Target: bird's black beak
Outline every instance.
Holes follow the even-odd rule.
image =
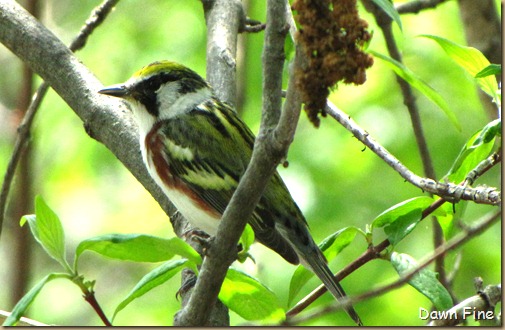
[[[119,85],[114,85],[108,86],[98,91],[98,93],[106,95],[111,96],[122,98],[128,96],[129,92],[128,88],[123,84],[117,84]]]

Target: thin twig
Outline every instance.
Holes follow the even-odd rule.
[[[292,318],[287,321],[288,324],[298,324],[309,320],[316,319],[323,315],[339,310],[345,307],[345,305],[352,305],[358,302],[382,295],[400,287],[405,284],[418,274],[419,271],[425,268],[437,259],[441,255],[443,255],[465,243],[472,238],[480,234],[500,219],[501,210],[497,210],[484,216],[483,219],[479,220],[478,224],[467,228],[464,232],[460,234],[441,246],[435,249],[435,251],[414,269],[401,277],[400,279],[392,283],[373,290],[358,296],[352,297],[344,304],[337,303],[321,308],[306,315]]]
[[[106,326],[112,326],[112,324],[108,319],[97,301],[93,290],[87,290],[86,291],[83,296],[84,298],[91,306],[93,308],[104,324]]]
[[[340,281],[365,264],[374,259],[380,257],[381,252],[391,245],[387,239],[377,245],[369,247],[364,253],[336,274],[335,273],[335,278]],[[295,306],[287,312],[287,316],[298,314],[323,294],[326,292],[326,286],[321,285],[310,293]],[[447,202],[443,197],[434,202],[422,212],[421,219],[422,220],[429,216],[437,209]],[[476,179],[488,171],[491,167],[484,168],[478,165],[475,170],[470,171],[475,173],[475,179]],[[478,168],[482,169],[479,171],[476,169]],[[368,146],[364,141],[363,143]],[[463,185],[464,181],[460,184]]]
[[[449,201],[456,202],[460,200],[470,200],[476,203],[488,204],[497,206],[501,204],[501,193],[493,187],[479,186],[473,188],[449,183],[437,182],[428,178],[420,177],[412,172],[385,148],[376,141],[347,114],[341,110],[329,101],[325,110],[329,115],[335,119],[358,139],[362,143],[383,160],[392,168],[401,175],[404,179],[422,190],[442,197]]]
[[[501,147],[499,149],[484,160],[479,163],[473,170],[468,173],[463,184],[465,186],[471,186],[475,181],[479,177],[490,169],[498,163],[501,162],[502,158]]]
[[[436,176],[421,120],[418,107],[412,88],[408,82],[396,74],[396,79],[403,96],[404,103],[409,113],[415,137],[421,158],[424,171],[424,176],[435,180]],[[390,56],[395,60],[402,64],[402,57],[395,40],[392,29],[392,20],[383,10],[373,3],[369,2],[366,6],[367,10],[371,12],[375,17],[376,21],[383,33],[387,48]],[[433,236],[434,246],[437,247],[444,243],[444,236],[440,225],[433,217]],[[436,262],[436,270],[439,274],[439,277],[442,284],[449,289],[447,285],[444,262],[444,256],[441,256]]]
[[[401,14],[415,13],[416,14],[423,10],[427,9],[431,9],[434,8],[440,4],[447,1],[448,0],[415,0],[400,4],[399,4],[395,6],[396,10]]]

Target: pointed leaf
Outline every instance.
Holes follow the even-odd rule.
[[[179,255],[190,260],[196,264],[201,264],[201,258],[197,252],[185,242],[177,237],[168,239],[148,235],[136,234],[108,234],[83,241],[79,244],[76,250],[76,261],[84,251],[88,250],[93,251],[107,257],[115,259],[142,262],[157,262],[169,260],[175,255]]]
[[[436,41],[451,58],[468,72],[473,77],[490,65],[489,60],[478,50],[476,48],[463,46],[457,44],[447,39],[432,35],[420,35],[422,36]],[[497,96],[498,85],[494,75],[488,75],[477,79],[477,83],[483,91],[496,100]]]
[[[463,181],[470,171],[474,169],[477,165],[489,155],[492,150],[494,143],[494,139],[501,134],[501,119],[497,119],[486,125],[483,129],[478,131],[466,142],[446,176],[447,180],[458,184]]]
[[[400,16],[398,12],[394,6],[392,1],[390,0],[372,0],[375,4],[381,8],[390,18],[394,20],[394,21],[399,27],[401,31],[402,29],[402,24]]]
[[[395,73],[419,91],[429,99],[433,102],[438,105],[458,131],[461,131],[461,127],[459,121],[446,102],[440,94],[409,69],[403,64],[385,55],[378,53],[374,51],[368,51],[373,55],[385,61],[386,64],[392,68]]]
[[[456,232],[455,229],[455,215],[453,211],[453,204],[446,202],[440,207],[431,214],[435,216],[443,232],[445,240],[448,240],[453,237]],[[457,207],[458,213],[460,216],[468,204],[469,203],[459,203]]]
[[[236,269],[229,268],[219,294],[219,298],[228,308],[247,320],[259,320],[271,322],[279,322],[285,319],[285,311],[280,305],[279,301],[275,294],[263,285],[257,280],[246,274]]]
[[[501,65],[497,64],[491,64],[489,65],[480,71],[475,75],[475,78],[483,78],[492,75],[500,75],[501,73]]]
[[[433,198],[425,196],[417,197],[400,203],[388,209],[378,216],[372,223],[372,228],[385,226],[384,230],[388,237],[388,239],[392,245],[395,245],[411,232],[419,222],[422,216],[422,211],[434,202]]]
[[[425,268],[416,273],[409,281],[409,284],[432,301],[432,302],[438,310],[447,310],[453,306],[452,298],[445,288],[438,280],[435,273]],[[400,276],[401,277],[413,271],[418,265],[415,259],[406,254],[401,254],[394,252],[391,255],[391,261],[393,266]]]
[[[14,307],[10,315],[4,322],[1,326],[14,326],[26,312],[46,283],[52,280],[59,278],[66,278],[72,280],[68,274],[52,273],[44,277],[39,283],[38,283],[25,295],[19,301]]]
[[[112,320],[114,320],[117,314],[135,299],[140,297],[154,288],[164,283],[180,272],[187,265],[188,261],[187,259],[180,259],[178,260],[172,260],[167,262],[156,268],[144,276],[137,284],[128,294],[121,302],[117,307],[114,313]]]
[[[44,201],[41,196],[35,196],[35,215],[27,215],[22,217],[20,224],[22,227],[27,221],[33,235],[37,242],[41,245],[48,255],[60,263],[65,269],[69,269],[68,264],[65,258],[65,240],[63,228],[59,218],[56,214]]]
[[[255,237],[254,232],[252,228],[249,224],[246,224],[246,226],[239,240],[239,244],[240,244],[242,248],[240,252],[238,253],[237,260],[242,263],[245,262],[248,257],[252,258],[253,257],[249,254],[250,246],[254,243]]]
[[[420,196],[404,201],[393,206],[388,209],[375,218],[372,223],[372,228],[379,228],[390,224],[397,220],[399,217],[407,214],[414,210],[423,210],[434,202],[433,198],[425,196]]]

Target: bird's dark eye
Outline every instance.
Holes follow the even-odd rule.
[[[161,83],[157,77],[152,77],[148,79],[138,83],[133,87],[132,96],[138,101],[144,105],[149,113],[154,116],[158,116],[158,112],[156,91],[161,87]]]
[[[146,86],[146,90],[147,89],[154,92],[158,90],[163,82],[157,77],[158,76],[150,78],[147,82]]]

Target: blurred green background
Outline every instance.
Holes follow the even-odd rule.
[[[107,233],[144,233],[167,237],[174,235],[167,217],[151,196],[107,149],[86,134],[80,120],[52,90],[43,102],[33,125],[33,192],[41,195],[62,219],[70,258],[80,240]],[[319,242],[331,233],[352,224],[363,229],[381,212],[393,205],[423,193],[405,181],[331,118],[323,119],[319,129],[315,129],[302,113],[294,142],[289,152],[289,167],[280,171],[295,199],[306,216],[315,240]],[[168,59],[180,62],[205,76],[206,28],[200,1],[144,1],[121,1],[114,12],[93,34],[84,50],[76,55],[106,85],[125,81],[134,71],[155,60]],[[467,139],[490,120],[479,101],[473,82],[434,42],[417,36],[421,34],[438,35],[463,45],[465,41],[456,1],[448,1],[434,10],[428,10],[416,15],[402,15],[403,33],[394,25],[396,39],[404,56],[405,64],[441,94],[462,123],[462,132],[457,131],[440,109],[416,92],[427,139],[438,179],[445,174]],[[414,172],[423,176],[420,159],[407,112],[393,73],[377,58],[363,87],[338,85],[330,99]],[[143,275],[157,265],[112,261],[88,252],[79,268],[87,279],[96,279],[96,296],[106,313],[111,315],[117,305]],[[463,299],[474,294],[473,278],[480,275],[486,284],[499,283],[501,278],[501,238],[499,224],[462,247],[461,265],[453,285],[458,298]],[[54,281],[45,287],[26,315],[41,322],[62,325],[101,325],[100,321],[83,299],[77,287],[65,281]],[[261,56],[264,33],[240,35],[238,78],[241,82],[239,90],[239,112],[255,133],[259,129],[261,98]],[[431,302],[408,285],[382,296],[355,305],[366,325],[424,325],[418,316],[419,307],[430,308]],[[14,115],[21,76],[21,62],[12,54],[0,45],[0,174],[4,174],[13,146],[17,124]],[[116,317],[114,325],[169,325],[181,304],[174,298],[181,281],[176,278],[135,301]],[[99,1],[66,1],[48,0],[43,3],[40,20],[68,45]],[[272,289],[286,305],[290,277],[295,268],[261,246],[255,245],[252,251],[257,263],[248,262],[240,266]],[[342,282],[349,295],[355,295],[394,281],[398,277],[388,262],[376,260],[364,266]],[[10,229],[18,224],[19,219],[8,218],[0,243],[0,309],[9,310],[13,308],[11,283],[15,277]],[[423,221],[410,236],[397,246],[397,251],[407,253],[419,260],[433,250],[431,221]],[[47,274],[61,269],[35,244],[28,271],[30,288]],[[331,265],[332,269],[341,269],[367,249],[364,239],[358,237]],[[381,32],[370,15],[360,6],[360,11],[375,33],[369,48],[386,54]],[[309,325],[351,325],[350,319],[342,313],[321,317]],[[489,211],[491,207],[469,204],[463,221],[470,223]],[[248,17],[265,22],[264,1],[249,1]],[[499,187],[500,171],[496,168],[477,182]],[[447,257],[447,270],[451,270],[457,254],[451,252]],[[302,291],[302,295],[309,292],[319,283],[314,279]],[[333,298],[326,294],[313,305],[329,303]],[[240,324],[244,320],[231,312],[232,324]],[[377,231],[374,242],[379,243],[385,236]]]

